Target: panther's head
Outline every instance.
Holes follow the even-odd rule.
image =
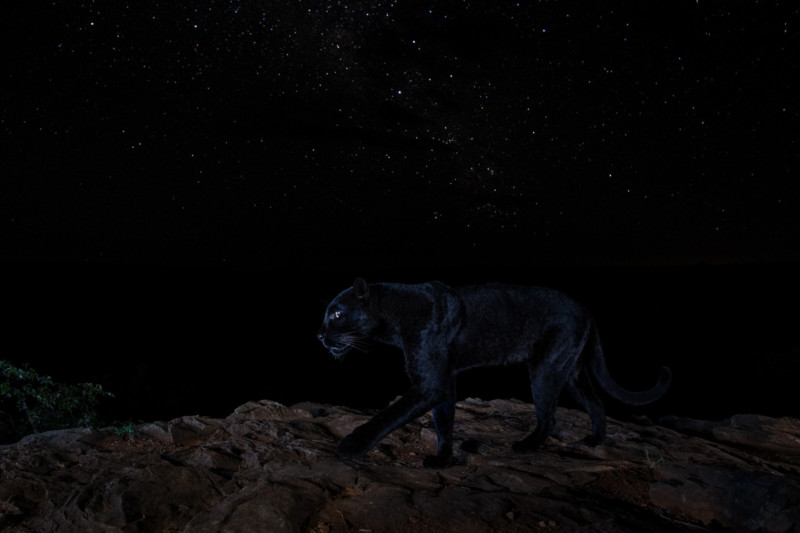
[[[369,304],[369,287],[363,279],[358,278],[352,287],[345,290],[335,297],[327,308],[322,326],[318,334],[318,338],[326,349],[337,358],[342,356],[354,348],[366,352],[367,338],[377,326],[377,320],[372,314]]]

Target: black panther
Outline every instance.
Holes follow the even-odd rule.
[[[462,287],[451,287],[436,281],[420,284],[368,283],[359,278],[329,304],[318,338],[335,357],[340,357],[353,348],[362,348],[367,337],[402,349],[412,386],[406,394],[340,441],[335,451],[344,459],[360,459],[387,434],[432,409],[438,440],[438,455],[425,458],[425,466],[440,467],[454,464],[452,440],[456,397],[456,377],[461,371],[478,367],[525,363],[529,373],[537,422],[534,431],[512,446],[515,452],[531,452],[541,445],[553,430],[557,403],[564,390],[591,416],[592,432],[584,441],[595,446],[606,438],[605,411],[597,390],[630,405],[642,405],[655,401],[665,393],[671,380],[671,371],[663,366],[657,384],[645,392],[631,392],[616,384],[607,370],[595,322],[585,308],[569,297],[553,289],[496,284]]]

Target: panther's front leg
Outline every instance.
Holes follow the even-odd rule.
[[[408,393],[376,415],[366,423],[358,427],[350,434],[345,437],[337,444],[336,452],[342,459],[360,459],[384,437],[392,431],[412,421],[431,409],[437,402],[437,396],[430,394],[425,394],[418,388],[414,386]]]
[[[369,439],[361,437],[357,434],[356,430],[339,441],[336,447],[336,454],[341,458],[347,460],[357,460],[366,455],[373,445]]]

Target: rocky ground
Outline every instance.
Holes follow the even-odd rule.
[[[467,400],[458,404],[456,432],[463,464],[440,470],[422,468],[423,455],[434,453],[436,439],[429,414],[390,435],[361,462],[342,462],[333,453],[334,442],[368,418],[369,414],[341,407],[306,403],[288,407],[269,401],[247,403],[223,420],[190,415],[170,421],[142,424],[129,429],[76,429],[32,435],[15,444],[0,447],[0,531],[160,532],[164,531],[237,532],[304,531],[318,532],[537,531],[800,531],[800,420],[743,414],[718,423],[668,417],[656,426],[643,419],[631,424],[609,419],[609,443],[593,449],[575,443],[590,431],[586,414],[560,408],[556,432],[537,454],[515,455],[509,445],[525,433],[533,417],[533,406],[513,400]]]

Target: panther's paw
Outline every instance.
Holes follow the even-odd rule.
[[[581,440],[579,443],[586,446],[593,447],[599,446],[607,443],[607,439],[605,436],[601,436],[589,435]]]
[[[541,443],[533,441],[529,439],[523,439],[523,440],[516,442],[512,444],[512,448],[513,452],[521,454],[525,454],[534,452],[538,449]]]
[[[341,459],[348,460],[357,460],[363,458],[369,450],[369,446],[365,446],[363,442],[360,441],[351,434],[343,438],[336,446],[336,453]]]

